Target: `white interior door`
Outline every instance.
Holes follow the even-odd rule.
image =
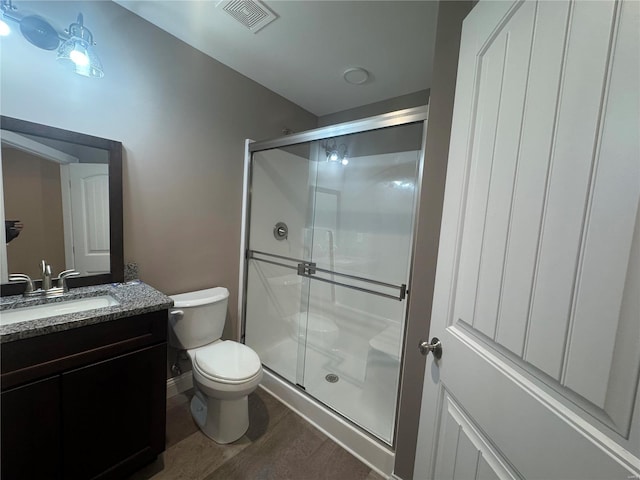
[[[106,273],[110,272],[110,249],[108,169],[108,164],[102,164],[74,163],[69,165],[71,227],[73,244],[72,251],[73,265],[66,264],[70,268],[74,268],[83,275]]]
[[[640,396],[637,391],[640,368],[640,96],[640,2],[575,1],[479,2],[465,21],[463,29],[436,284],[430,336],[442,339],[443,356],[438,362],[428,355],[415,474],[415,479],[640,479]]]

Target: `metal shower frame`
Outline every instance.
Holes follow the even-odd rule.
[[[240,288],[239,305],[239,334],[241,342],[245,343],[246,315],[246,301],[248,282],[248,272],[249,260],[261,252],[254,252],[249,249],[251,206],[251,189],[253,177],[253,153],[266,150],[290,146],[308,142],[414,123],[423,123],[421,146],[418,162],[417,185],[413,206],[414,214],[408,276],[409,286],[412,284],[414,258],[416,247],[416,236],[419,213],[419,201],[421,194],[422,177],[424,168],[427,124],[428,118],[428,105],[395,111],[349,122],[319,128],[266,140],[253,142],[246,140],[245,161],[246,174],[245,183],[245,193],[243,207],[243,232],[241,240],[241,263],[239,284]],[[395,427],[391,444],[368,431],[362,426],[352,421],[315,397],[311,397],[371,438],[384,445],[390,446],[395,450],[398,429]],[[407,325],[408,307],[405,312],[399,375],[396,409],[394,421],[397,428],[398,412],[402,385]],[[298,386],[287,381],[304,395],[310,395]],[[408,297],[410,288],[403,285],[403,289]],[[400,300],[406,299],[403,293]]]

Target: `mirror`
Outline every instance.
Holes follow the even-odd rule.
[[[0,214],[5,223],[5,241],[0,248],[1,259],[0,272],[2,278],[1,295],[22,293],[25,283],[8,283],[8,273],[24,273],[37,280],[41,279],[38,264],[43,258],[49,263],[55,276],[62,270],[75,269],[82,275],[68,280],[69,287],[74,287],[123,281],[124,271],[123,253],[122,188],[122,143],[4,116],[0,116],[2,195],[0,199]]]

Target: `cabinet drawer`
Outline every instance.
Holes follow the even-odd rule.
[[[3,344],[0,350],[1,368],[0,385],[3,390],[37,379],[104,359],[157,343],[166,342],[167,328],[167,310],[162,310],[134,316],[25,339]]]

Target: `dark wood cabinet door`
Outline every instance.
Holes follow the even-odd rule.
[[[60,479],[60,440],[61,418],[60,395],[60,376],[54,376],[2,392],[0,396],[0,452],[1,458],[0,473],[2,480],[45,479]]]
[[[62,408],[64,423],[62,427],[63,459],[63,473],[65,480],[104,478],[120,478],[153,459],[164,450],[165,433],[166,381],[166,344],[160,344],[64,373],[62,377]]]

